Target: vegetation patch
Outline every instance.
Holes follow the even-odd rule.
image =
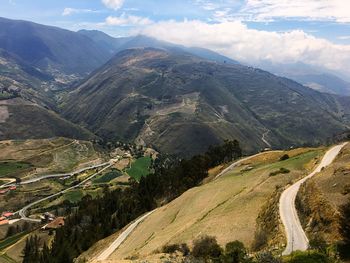
[[[149,157],[142,157],[133,162],[130,168],[126,170],[127,174],[132,177],[136,180],[138,181],[142,178],[140,177],[145,177],[150,174],[151,158]]]
[[[31,164],[24,162],[0,162],[0,177],[1,177],[26,169],[31,167]]]
[[[14,244],[24,236],[27,235],[27,232],[24,232],[20,233],[16,235],[10,237],[0,242],[0,251]]]
[[[279,174],[285,174],[290,173],[290,170],[286,168],[282,168],[284,167],[281,168],[278,170],[270,173],[269,175],[271,176],[275,176]]]
[[[113,170],[93,180],[93,183],[99,184],[100,183],[107,183],[116,178],[122,175],[122,173],[117,170]]]
[[[76,203],[80,201],[81,200],[83,196],[83,192],[80,190],[71,190],[73,191],[69,191],[64,194],[64,199],[65,199],[72,203]]]

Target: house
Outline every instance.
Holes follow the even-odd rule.
[[[0,222],[0,226],[7,225],[9,224],[9,220],[5,219],[6,220],[1,220]]]
[[[64,217],[58,217],[51,222],[47,224],[40,229],[44,230],[55,230],[63,226],[64,226]]]
[[[2,195],[6,194],[9,190],[7,189],[3,189],[5,190],[0,190],[0,195]]]
[[[16,186],[11,186],[10,185],[9,190],[13,191],[17,189]]]
[[[3,217],[8,218],[12,217],[14,214],[11,212],[4,212],[2,215]]]

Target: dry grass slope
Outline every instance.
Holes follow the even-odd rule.
[[[256,227],[256,221],[263,204],[268,201],[277,186],[285,186],[291,182],[305,175],[313,168],[324,153],[324,149],[299,149],[288,152],[290,159],[280,162],[279,158],[285,153],[266,153],[245,163],[219,179],[189,190],[175,200],[156,211],[142,223],[135,230],[111,257],[112,260],[118,260],[133,256],[145,256],[153,253],[166,244],[185,242],[191,245],[193,239],[203,234],[216,236],[221,245],[237,239],[243,241],[248,247],[252,244]],[[101,241],[89,251],[82,256],[88,258],[93,258],[101,251],[106,248],[113,238],[109,237],[106,241]],[[292,171],[288,174],[283,174],[272,177],[268,176],[271,172],[281,167],[287,168]],[[242,172],[247,166],[252,166],[253,170]]]

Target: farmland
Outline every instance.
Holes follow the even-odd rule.
[[[144,176],[147,176],[150,172],[149,168],[151,164],[151,158],[149,157],[141,157],[132,163],[130,168],[126,170],[127,174],[133,178],[138,181]]]

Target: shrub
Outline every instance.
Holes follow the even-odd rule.
[[[259,263],[282,263],[282,260],[279,258],[274,257],[274,255],[270,252],[261,252],[256,255],[256,262]]]
[[[342,236],[342,242],[339,247],[340,253],[343,258],[350,258],[350,198],[347,203],[341,207],[340,212],[341,212],[340,221],[340,229],[339,229]]]
[[[201,237],[195,240],[194,240],[193,244],[192,255],[196,258],[202,258],[207,259],[214,258],[219,258],[221,254],[221,249],[217,242],[216,238],[211,236],[201,236]]]
[[[333,262],[328,256],[320,252],[309,252],[311,251],[306,252],[302,252],[298,251],[299,252],[295,252],[287,262],[288,263],[329,263]]]
[[[288,154],[283,154],[285,155],[281,156],[280,161],[282,161],[286,160],[290,158]]]
[[[232,241],[234,242],[227,243],[225,247],[225,251],[223,256],[221,257],[221,261],[226,263],[246,263],[251,262],[246,249],[243,243],[239,241]]]
[[[188,255],[190,251],[186,243],[181,243],[183,244],[176,244],[164,245],[162,248],[162,252],[164,253],[171,254],[176,252],[180,252],[185,256],[187,256]]]
[[[309,247],[312,249],[316,250],[320,252],[325,253],[327,252],[327,244],[323,237],[321,236],[316,236],[316,237],[310,240],[309,243]]]
[[[284,167],[281,168],[278,170],[270,173],[269,176],[275,176],[279,174],[286,174],[290,172],[290,170],[286,168],[282,168]]]

